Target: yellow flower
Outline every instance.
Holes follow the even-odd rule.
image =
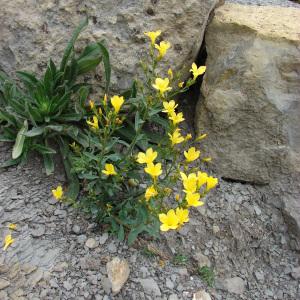
[[[196,141],[199,141],[207,137],[207,134],[203,134],[199,136],[196,138]]]
[[[199,188],[207,182],[208,175],[207,174],[207,173],[199,171],[197,173],[197,187]]]
[[[184,82],[179,82],[178,85],[179,88],[182,88],[184,84]]]
[[[172,209],[168,211],[167,214],[161,213],[163,214],[159,214],[159,219],[162,224],[161,223],[160,230],[163,231],[167,231],[171,229],[175,229],[178,228],[179,222],[179,220],[176,214],[175,213],[174,209]]]
[[[114,108],[116,113],[118,113],[120,109],[124,102],[124,98],[122,95],[121,97],[116,95],[111,98],[111,103]]]
[[[97,116],[93,116],[92,120],[88,120],[86,121],[89,126],[93,129],[99,129],[98,120]]]
[[[218,183],[218,178],[215,178],[211,176],[209,176],[208,178],[207,176],[206,187],[206,191],[208,191],[215,187]]]
[[[195,207],[196,207],[204,205],[204,202],[198,200],[200,200],[200,194],[198,193],[187,193],[186,198],[189,208],[190,206]]]
[[[14,239],[13,239],[11,234],[9,234],[5,236],[4,245],[3,250],[6,250],[14,241]]]
[[[91,109],[93,109],[95,106],[95,104],[93,100],[89,100],[89,104]]]
[[[176,215],[178,218],[178,220],[179,226],[184,224],[185,223],[189,221],[189,213],[188,209],[185,209],[177,207],[176,210]]]
[[[58,186],[57,187],[57,188],[52,190],[52,193],[55,199],[58,200],[62,199],[63,195],[63,190],[61,185],[60,185]]]
[[[178,194],[175,195],[175,200],[178,201],[180,200],[180,195]]]
[[[163,102],[164,110],[161,111],[169,114],[169,115],[175,112],[175,110],[174,112],[175,108],[179,105],[177,104],[176,104],[174,100],[172,100],[168,102],[166,101]]]
[[[184,188],[185,188],[184,191],[186,193],[194,193],[196,191],[197,187],[197,177],[195,173],[192,173],[187,176],[185,173],[181,172],[180,173]]]
[[[167,78],[164,79],[160,78],[156,78],[155,80],[155,84],[152,84],[153,88],[154,88],[159,91],[162,96],[165,92],[172,90],[171,86],[170,88],[169,85],[169,79]]]
[[[168,74],[171,80],[172,78],[173,80],[173,72],[171,68],[168,69]]]
[[[185,141],[187,141],[191,139],[192,139],[192,135],[190,133],[185,136]]]
[[[154,187],[153,185],[151,186],[146,189],[145,196],[145,197],[148,202],[150,198],[153,197],[157,196],[158,194],[158,193]]]
[[[195,63],[193,63],[192,65],[192,69],[191,67],[190,72],[192,72],[194,77],[193,79],[195,80],[196,78],[204,73],[205,73],[206,69],[206,66],[200,66],[199,69]]]
[[[168,134],[170,138],[171,143],[172,141],[172,145],[178,144],[184,141],[184,137],[182,135],[181,137],[180,130],[181,129],[177,128],[176,129],[173,133],[173,134],[168,133]]]
[[[158,59],[162,59],[165,55],[168,49],[170,48],[171,44],[168,42],[163,41],[158,45],[159,44],[155,44],[155,48],[159,51],[159,54]]]
[[[137,162],[141,164],[146,163],[146,164],[153,163],[157,156],[157,152],[152,149],[153,148],[148,148],[146,151],[146,153],[140,152],[138,153]]]
[[[210,157],[205,157],[207,158],[203,158],[202,161],[207,162],[211,162],[212,158]]]
[[[187,161],[187,162],[191,162],[197,159],[200,155],[200,151],[196,151],[195,147],[190,147],[188,151],[184,151],[184,155]]]
[[[105,168],[106,169],[102,170],[102,173],[108,176],[113,175],[117,175],[117,174],[113,165],[111,164],[105,164]]]
[[[16,230],[17,226],[16,224],[12,223],[10,223],[7,227],[11,230]]]
[[[161,30],[157,30],[159,31],[151,32],[145,32],[144,34],[150,38],[152,46],[153,45],[154,45],[157,38],[161,33]]]
[[[146,173],[147,173],[154,179],[155,179],[162,174],[161,163],[158,163],[154,165],[153,163],[149,163],[145,169],[144,169]]]
[[[183,113],[181,112],[177,114],[174,112],[170,114],[169,119],[172,120],[173,124],[176,125],[184,121],[185,119],[183,117]]]

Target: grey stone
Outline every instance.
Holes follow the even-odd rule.
[[[39,224],[34,227],[36,228],[31,229],[31,233],[33,237],[40,237],[44,235],[45,233],[45,229],[46,229],[45,225],[41,224]]]
[[[0,291],[0,299],[3,300],[9,300],[8,295],[9,294],[5,291]]]
[[[82,35],[77,47],[82,48],[88,42],[94,42],[104,39],[108,45],[113,69],[111,81],[113,88],[119,91],[128,88],[131,84],[140,63],[141,54],[149,47],[149,43],[143,32],[160,29],[163,31],[162,38],[168,40],[172,45],[168,57],[172,64],[173,69],[177,70],[186,64],[188,70],[190,66],[196,58],[203,39],[204,32],[210,13],[218,2],[217,0],[195,0],[185,1],[175,0],[171,5],[165,1],[120,2],[117,6],[114,2],[101,0],[97,1],[89,0],[76,4],[68,1],[62,1],[55,3],[50,0],[45,0],[42,4],[37,6],[34,0],[25,1],[17,0],[1,9],[0,16],[1,29],[0,44],[0,68],[9,73],[19,69],[40,72],[40,63],[47,63],[50,56],[57,62],[61,57],[72,32],[86,14],[91,20],[89,28]],[[169,66],[168,62],[164,59],[163,64]]]
[[[102,234],[99,239],[100,244],[103,245],[105,244],[108,238],[108,233],[106,232]]]
[[[101,284],[105,292],[105,293],[109,294],[111,292],[112,286],[111,281],[106,277],[102,277],[101,282]]]
[[[27,280],[27,284],[30,286],[35,287],[39,281],[43,278],[43,270],[39,269],[38,268],[35,272],[30,274]]]
[[[76,225],[73,225],[72,229],[73,233],[78,234],[82,233],[81,232],[81,230],[80,226]]]
[[[291,276],[295,279],[300,279],[300,266],[298,267],[294,267],[291,272]]]
[[[166,287],[171,290],[175,289],[174,288],[174,284],[168,277],[166,280]]]
[[[254,274],[257,280],[260,281],[264,281],[264,273],[261,271],[258,271],[254,272]]]
[[[72,283],[69,281],[64,281],[63,283],[63,287],[68,291],[70,291],[73,287]]]
[[[80,235],[77,237],[77,241],[80,245],[81,244],[85,243],[87,239],[86,235]]]
[[[169,300],[179,300],[178,296],[175,294],[171,294],[168,299]]]
[[[0,290],[2,290],[9,286],[10,284],[10,282],[9,281],[2,278],[0,278]]]
[[[54,266],[53,271],[56,272],[63,272],[67,267],[68,269],[68,263],[66,262],[62,262],[58,263]]]
[[[107,247],[107,248],[110,253],[114,253],[117,252],[117,248],[113,240]]]
[[[98,248],[99,242],[97,241],[93,238],[90,238],[86,240],[85,245],[87,247],[90,249],[95,249],[97,246]]]
[[[244,293],[245,289],[245,284],[244,280],[239,277],[234,277],[232,278],[228,278],[224,280],[222,284],[223,284],[223,289],[224,289],[231,293],[237,294],[239,295]]]
[[[203,255],[201,251],[198,251],[194,253],[193,257],[197,262],[198,267],[201,268],[205,266],[210,267],[211,265],[211,263],[208,257],[204,255]]]
[[[141,284],[145,293],[151,296],[161,296],[161,292],[159,287],[155,280],[152,278],[148,278],[146,279],[139,279],[139,281]]]

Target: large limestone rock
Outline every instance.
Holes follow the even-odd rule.
[[[90,25],[81,36],[82,45],[87,41],[92,41],[105,39],[110,50],[113,69],[112,84],[120,90],[128,87],[131,83],[141,56],[148,45],[143,32],[160,29],[164,32],[162,37],[172,43],[172,48],[168,56],[169,63],[175,68],[181,68],[184,64],[188,66],[195,60],[202,41],[204,32],[209,15],[219,0],[172,0],[168,1],[150,0],[143,1],[133,0],[116,1],[98,0],[62,0],[54,1],[16,0],[12,1],[0,0],[0,67],[11,74],[16,70],[23,69],[40,72],[46,65],[50,54],[55,61],[60,58],[72,31],[86,15],[90,17]]]
[[[270,183],[265,188],[268,202],[282,208],[291,232],[293,248],[300,250],[300,25],[300,9],[273,7],[242,6],[231,4],[227,4],[216,10],[215,16],[208,28],[206,39],[208,56],[207,63],[207,70],[202,87],[204,99],[198,102],[196,124],[198,132],[206,132],[210,135],[205,144],[205,150],[210,153],[213,158],[213,166],[219,175],[231,179],[259,183]]]
[[[215,10],[215,15],[207,30],[206,41],[208,55],[207,64],[207,69],[202,88],[204,99],[198,102],[196,122],[198,132],[205,132],[209,134],[205,147],[213,158],[213,166],[222,177],[259,183],[268,183],[285,178],[296,177],[300,172],[300,28],[299,24],[300,16],[300,9],[292,8],[248,6],[233,4],[227,4]],[[300,198],[295,202],[300,217]]]

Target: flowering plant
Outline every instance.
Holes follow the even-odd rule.
[[[81,181],[84,193],[80,201],[73,204],[90,213],[99,221],[110,224],[111,229],[122,241],[128,231],[128,243],[132,243],[140,233],[145,232],[155,236],[161,231],[166,231],[179,228],[189,221],[189,208],[204,205],[203,198],[218,182],[217,178],[212,177],[192,165],[197,160],[207,161],[211,159],[203,157],[197,147],[197,143],[205,138],[205,134],[193,139],[191,134],[183,135],[179,125],[184,121],[183,113],[177,111],[177,105],[174,99],[178,94],[187,91],[189,87],[195,83],[197,78],[205,72],[205,66],[198,68],[194,62],[191,69],[193,77],[185,82],[180,80],[180,74],[169,69],[166,75],[162,77],[157,72],[157,66],[164,57],[171,46],[169,42],[162,41],[157,45],[156,40],[161,31],[144,33],[151,39],[149,55],[142,65],[144,76],[143,80],[137,80],[129,91],[121,95],[104,95],[100,101],[89,100],[91,116],[86,121],[87,127],[85,131],[90,143],[87,147],[74,143],[70,145],[73,152],[73,170]],[[64,199],[61,188],[52,192],[58,200]]]

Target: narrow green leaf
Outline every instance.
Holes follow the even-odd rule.
[[[15,143],[13,147],[12,156],[13,159],[17,159],[22,154],[23,150],[24,143],[25,139],[25,135],[23,135],[27,132],[28,128],[28,123],[26,119],[23,126],[20,130],[17,135]]]
[[[35,127],[25,133],[23,134],[27,137],[33,137],[38,136],[42,134],[43,134],[44,130],[44,127]]]
[[[110,83],[111,73],[111,67],[110,62],[109,53],[107,49],[101,42],[96,43],[98,44],[102,53],[103,62],[105,71],[106,85],[105,89],[107,93],[109,88]]]
[[[124,226],[122,225],[120,225],[118,233],[118,238],[121,242],[124,241],[125,235]]]
[[[34,149],[40,153],[43,154],[56,154],[56,151],[53,149],[47,146],[39,144],[33,144],[32,147],[32,149]]]
[[[70,56],[73,50],[74,45],[78,37],[81,32],[88,24],[88,18],[85,18],[79,25],[75,30],[70,41],[69,42],[64,52],[64,53],[60,66],[60,71],[64,72],[66,66]]]
[[[54,163],[53,159],[52,154],[48,154],[44,153],[45,154],[42,154],[44,162],[45,170],[46,170],[46,174],[47,176],[53,174],[54,170]]]

